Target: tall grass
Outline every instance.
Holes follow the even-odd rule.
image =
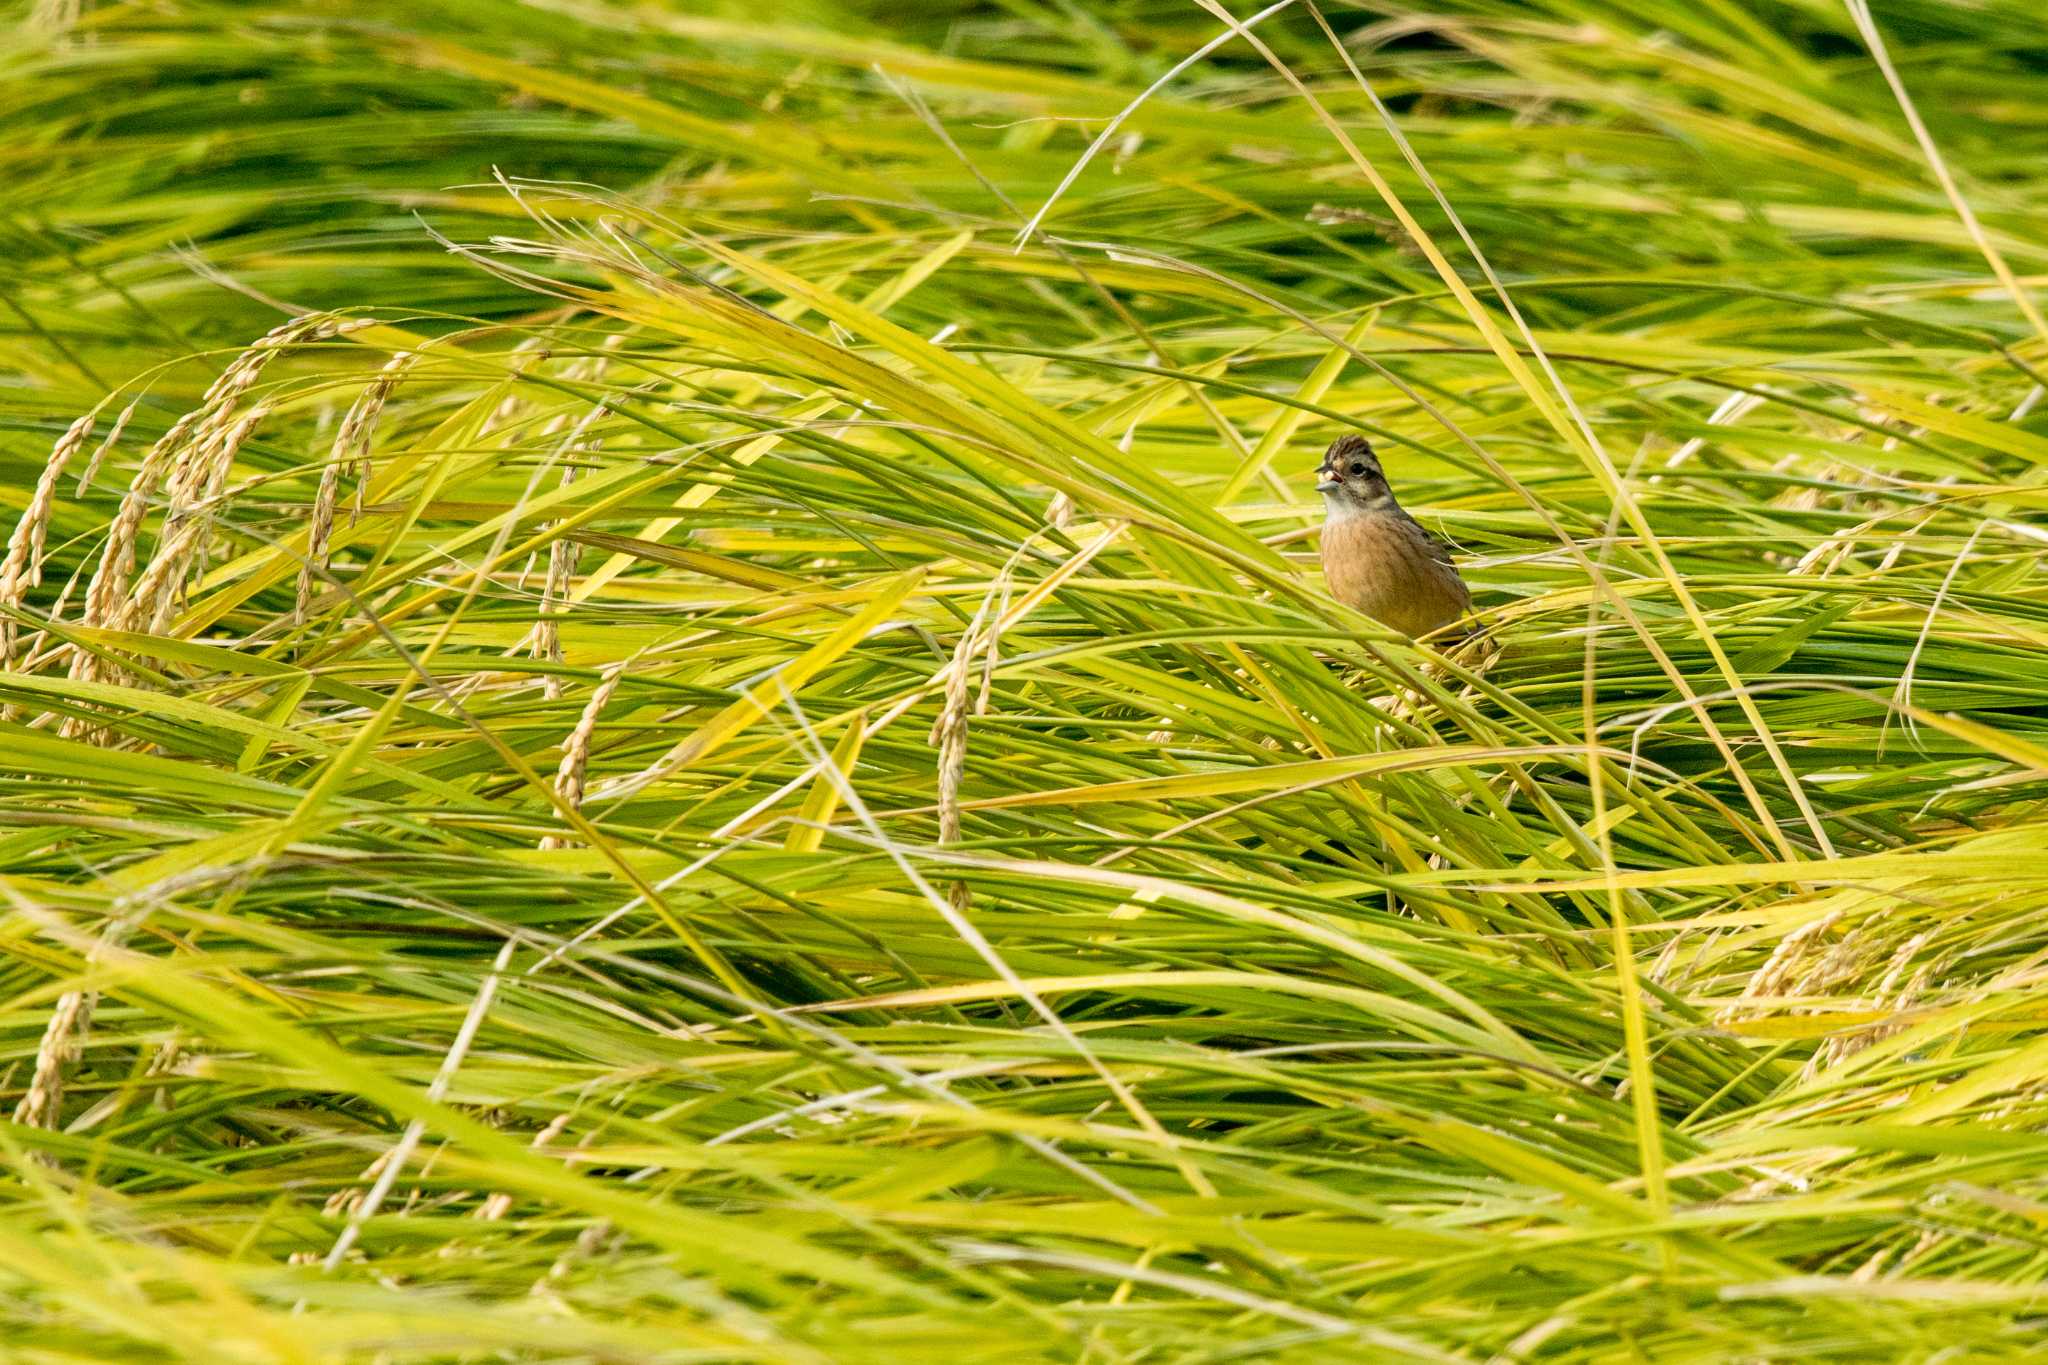
[[[2048,34],[2029,5],[1454,0],[1439,7],[1230,3],[217,3],[36,5],[1,52],[0,498],[16,528],[0,578],[4,1158],[0,1314],[23,1361],[1900,1360],[2033,1358],[2048,1278],[2048,1035],[2036,987],[2048,962],[2048,615],[2043,206]],[[1308,468],[1341,430],[1370,434],[1413,511],[1457,545],[1486,633],[1449,655],[1394,637],[1321,591]]]

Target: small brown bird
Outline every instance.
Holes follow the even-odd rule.
[[[1335,598],[1384,624],[1416,638],[1430,635],[1465,618],[1471,610],[1471,597],[1445,546],[1399,506],[1369,442],[1349,433],[1334,440],[1323,458],[1316,487],[1325,497],[1326,518],[1321,539],[1321,557],[1329,590]]]

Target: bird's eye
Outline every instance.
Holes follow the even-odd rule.
[[[1365,463],[1354,461],[1350,467],[1349,472],[1354,475],[1362,475],[1366,469]]]

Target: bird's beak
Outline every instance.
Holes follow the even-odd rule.
[[[1319,473],[1316,491],[1320,493],[1326,493],[1341,487],[1340,481],[1332,476]]]

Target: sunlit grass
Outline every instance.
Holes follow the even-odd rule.
[[[1226,27],[1204,4],[808,4],[576,4],[38,6],[2,54],[0,495],[9,515],[0,760],[7,1167],[0,1300],[25,1360],[1905,1360],[2028,1357],[2041,1313],[2048,669],[2038,189],[2048,85],[2021,6],[1459,5],[1440,13],[1293,5],[1137,98]],[[1394,637],[1322,593],[1309,468],[1338,431],[1371,435],[1411,511],[1457,546],[1486,635],[1448,654]]]

